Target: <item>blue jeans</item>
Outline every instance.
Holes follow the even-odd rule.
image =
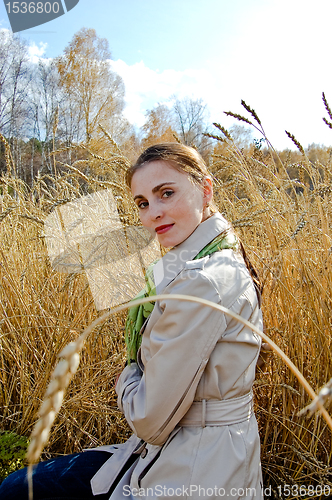
[[[33,478],[33,500],[109,500],[110,493],[94,496],[93,497],[90,485],[90,480],[98,470],[110,456],[109,453],[101,451],[89,451],[61,457],[43,462],[34,467]],[[0,500],[28,500],[28,492],[27,469],[21,469],[7,477],[0,486]]]

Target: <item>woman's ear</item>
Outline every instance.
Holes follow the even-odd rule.
[[[208,205],[211,201],[213,197],[213,186],[211,178],[207,177],[203,179],[203,198],[205,206],[209,206]]]

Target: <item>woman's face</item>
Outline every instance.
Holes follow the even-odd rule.
[[[159,160],[150,162],[137,169],[132,178],[131,189],[135,202],[139,209],[140,218],[143,226],[150,230],[153,235],[157,237],[161,245],[168,247],[176,246],[190,236],[200,223],[210,215],[210,209],[205,206],[212,198],[213,193],[211,180],[207,177],[203,182],[202,187],[195,184],[190,180],[188,174],[177,170],[166,161]]]

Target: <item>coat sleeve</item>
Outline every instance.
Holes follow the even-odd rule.
[[[218,311],[194,302],[169,300],[165,299],[156,304],[161,314],[151,329],[149,340],[149,357],[146,362],[144,372],[141,372],[136,364],[126,367],[119,378],[116,388],[118,395],[118,404],[135,434],[149,443],[159,445],[163,444],[170,433],[188,410],[193,402],[197,386],[216,343],[226,329],[226,320],[224,314]],[[201,297],[216,303],[221,302],[218,290],[213,281],[202,272],[196,269],[182,271],[181,277],[173,281],[165,291],[172,293]]]

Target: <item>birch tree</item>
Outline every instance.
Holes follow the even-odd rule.
[[[60,84],[69,102],[80,123],[85,142],[89,143],[93,135],[97,133],[99,122],[107,129],[112,125],[112,119],[118,119],[124,109],[124,85],[121,77],[112,71],[109,62],[111,56],[106,39],[98,37],[94,29],[83,28],[75,34],[72,40],[64,51],[64,55],[58,58],[56,63],[60,76]]]
[[[20,134],[27,124],[26,120],[29,110],[27,100],[31,76],[26,45],[17,36],[13,35],[7,30],[0,30],[0,132],[9,137]]]

